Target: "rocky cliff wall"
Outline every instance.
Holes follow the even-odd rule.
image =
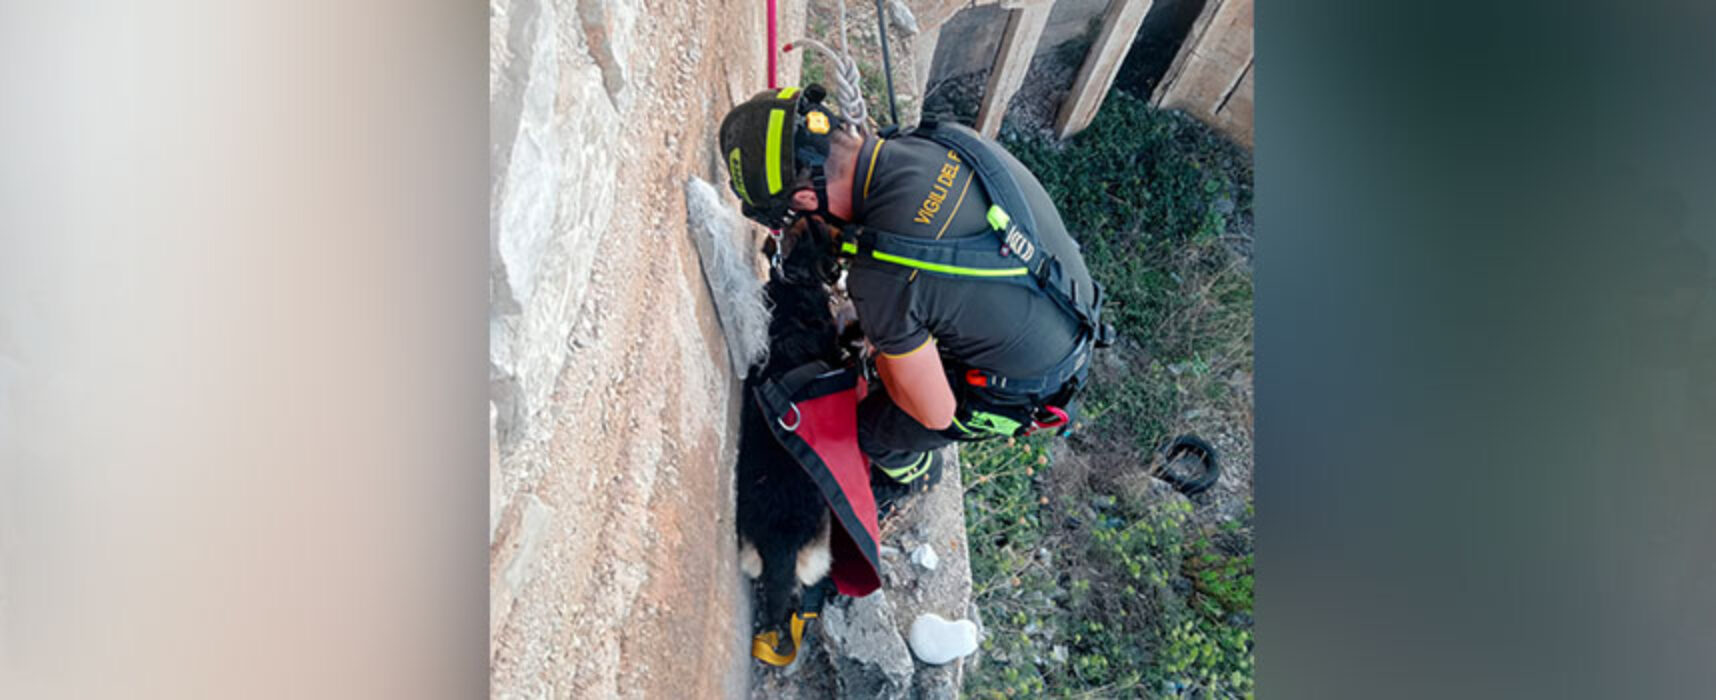
[[[491,688],[495,697],[735,697],[746,691],[748,632],[733,548],[731,469],[738,388],[686,220],[684,186],[689,176],[725,183],[713,142],[719,119],[731,105],[764,87],[764,4],[746,0],[492,0],[491,8],[491,424]],[[782,1],[782,40],[804,25],[801,3]],[[796,66],[783,60],[784,79],[796,79]]]
[[[913,621],[926,612],[954,620],[973,616],[957,467],[937,491],[884,526],[886,590],[868,599],[836,601],[792,672],[779,672],[750,661],[748,587],[737,570],[732,517],[739,384],[730,357],[743,330],[731,319],[736,286],[707,272],[752,262],[760,229],[707,214],[711,205],[736,210],[714,142],[719,120],[731,106],[766,86],[764,4],[745,0],[678,2],[631,0],[494,0],[491,4],[491,567],[491,690],[495,697],[881,697],[954,697],[964,664],[930,665],[914,658],[905,645]],[[782,0],[780,42],[804,36],[808,3]],[[911,6],[924,17],[944,18],[954,11],[947,0],[932,0]],[[781,84],[798,82],[800,51],[781,57]],[[940,566],[917,563],[918,549],[939,551]],[[737,255],[712,248],[724,230]],[[875,25],[853,27],[856,43]]]

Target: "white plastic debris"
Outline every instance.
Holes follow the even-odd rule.
[[[746,377],[750,368],[766,359],[768,350],[768,326],[771,316],[763,285],[752,266],[754,252],[749,247],[749,228],[734,210],[734,206],[709,183],[692,175],[686,182],[687,222],[698,251],[700,260],[727,347],[734,374],[741,378]]]
[[[940,665],[973,653],[978,648],[977,627],[971,620],[949,621],[933,613],[921,614],[912,624],[908,638],[910,648],[917,658],[928,664]]]
[[[926,543],[913,550],[911,557],[911,561],[927,570],[932,570],[936,569],[939,563],[939,559],[933,547]]]

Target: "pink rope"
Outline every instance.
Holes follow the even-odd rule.
[[[766,56],[768,88],[772,90],[777,88],[776,45],[777,40],[776,29],[776,0],[767,0],[767,47]],[[780,256],[779,251],[781,232],[777,229],[771,228],[769,234],[776,242],[776,252],[775,257],[771,264],[778,267]]]
[[[767,73],[768,87],[774,90],[777,86],[776,48],[777,44],[776,25],[776,0],[767,0]]]

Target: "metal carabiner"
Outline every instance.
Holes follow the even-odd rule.
[[[787,425],[784,415],[777,418],[777,422],[781,427],[789,432],[796,432],[796,430],[802,422],[802,417],[796,404],[791,404],[792,414],[794,418],[792,425]]]
[[[1032,425],[1025,431],[1025,435],[1030,435],[1041,429],[1063,427],[1069,422],[1070,417],[1063,409],[1052,406],[1043,406],[1042,410],[1051,414],[1052,419],[1046,422],[1033,418]]]
[[[774,245],[770,260],[771,269],[778,271],[781,269],[781,265],[782,259],[781,255],[782,243],[781,244],[782,233],[780,229],[770,229],[769,234]]]

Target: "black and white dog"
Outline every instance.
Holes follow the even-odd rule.
[[[768,327],[769,354],[760,367],[753,367],[745,382],[737,471],[737,521],[741,550],[741,567],[749,577],[761,580],[761,598],[757,607],[757,631],[779,630],[784,638],[791,610],[805,587],[815,585],[827,575],[831,562],[829,547],[831,514],[818,488],[793,456],[779,444],[754,397],[754,388],[766,380],[776,379],[798,367],[819,360],[836,367],[842,359],[828,287],[839,274],[828,231],[808,218],[799,225],[800,233],[781,237],[788,248],[764,289],[773,313]]]

